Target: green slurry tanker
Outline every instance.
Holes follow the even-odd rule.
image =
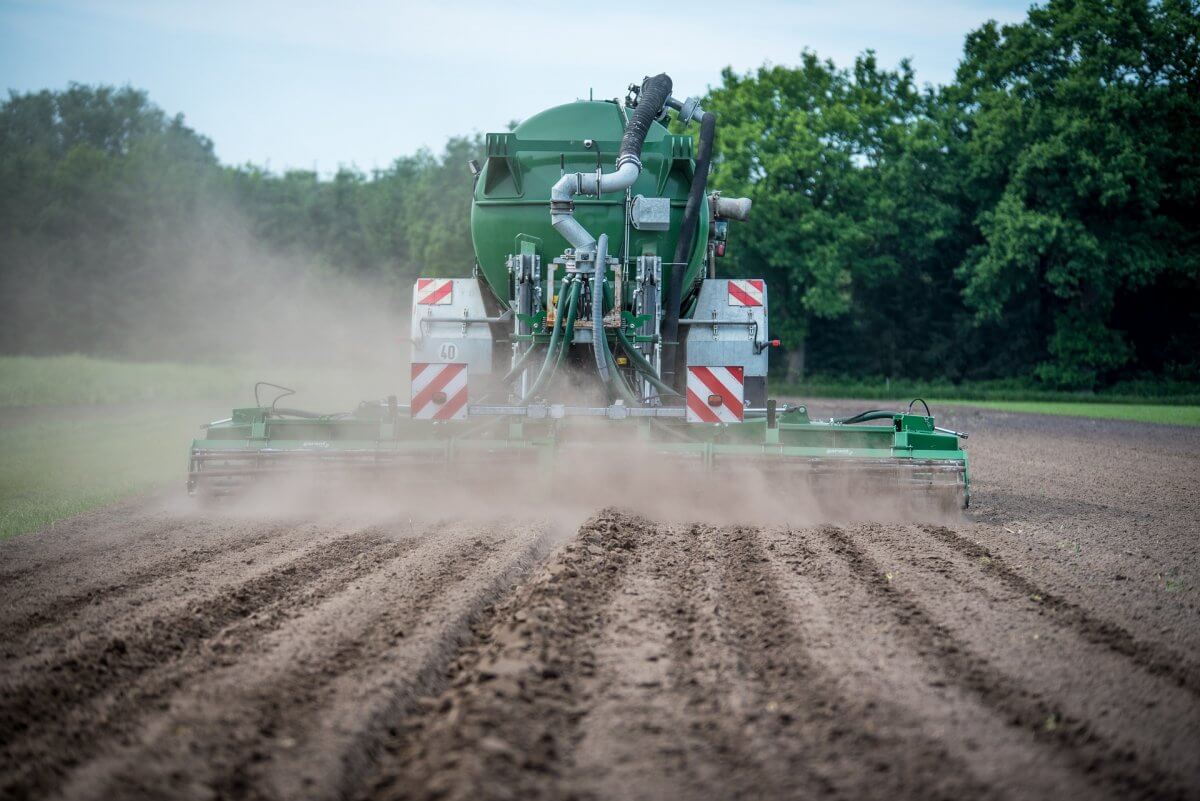
[[[508,132],[487,135],[485,161],[469,163],[474,180],[471,232],[477,263],[469,278],[419,278],[412,297],[410,387],[406,404],[394,396],[342,414],[319,414],[285,407],[255,391],[256,404],[209,425],[190,451],[189,491],[208,497],[224,495],[265,475],[296,469],[425,474],[469,462],[540,470],[577,469],[595,455],[638,462],[661,458],[661,470],[754,471],[786,477],[868,476],[868,480],[901,484],[964,507],[969,499],[967,460],[956,432],[938,428],[923,402],[901,411],[876,410],[825,422],[810,420],[805,406],[778,403],[768,395],[768,351],[779,342],[769,337],[768,287],[763,279],[716,277],[730,225],[749,218],[751,201],[725,197],[706,184],[717,119],[694,99],[677,100],[669,76],[656,75],[631,88],[626,101],[580,101],[546,109]],[[698,140],[667,131],[671,113],[684,126],[699,125]]]

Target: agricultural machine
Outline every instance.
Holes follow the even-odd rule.
[[[723,196],[707,186],[716,120],[695,98],[677,100],[669,76],[656,75],[631,88],[626,99],[570,102],[532,116],[510,132],[487,134],[485,160],[468,164],[474,179],[471,231],[477,263],[471,277],[418,279],[412,298],[410,385],[406,403],[393,397],[330,416],[283,407],[256,394],[256,403],[210,425],[190,449],[189,492],[210,496],[226,494],[262,476],[301,467],[319,471],[434,471],[468,463],[496,464],[496,480],[508,480],[524,468],[577,471],[593,457],[634,460],[661,459],[662,469],[736,474],[740,469],[819,479],[849,474],[904,485],[966,507],[969,497],[967,461],[956,432],[937,427],[926,405],[814,422],[803,405],[779,403],[768,395],[768,351],[779,343],[769,337],[768,284],[756,277],[716,277],[730,226],[749,218],[751,201]],[[699,125],[699,137],[670,133],[666,125],[672,113],[682,126]]]

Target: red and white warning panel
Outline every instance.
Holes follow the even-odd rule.
[[[416,287],[416,304],[421,305],[448,305],[452,304],[453,286],[453,279],[445,278],[419,278]]]
[[[412,419],[442,420],[467,420],[468,384],[467,364],[462,363],[423,363],[413,362],[411,366],[411,391],[410,412]]]
[[[759,307],[764,306],[764,279],[738,279],[728,281],[728,302],[730,306]]]
[[[741,422],[744,417],[744,368],[740,366],[717,367],[701,366],[689,366],[686,391],[687,421],[702,423],[726,423]]]

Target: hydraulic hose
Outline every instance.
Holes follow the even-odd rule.
[[[521,401],[526,402],[538,392],[547,378],[556,357],[556,350],[559,345],[560,333],[563,322],[563,318],[566,307],[568,291],[569,287],[564,286],[560,288],[553,328],[545,359],[533,384]]]
[[[696,235],[700,210],[705,195],[715,133],[716,117],[712,112],[704,112],[701,121],[697,159],[674,256],[670,280],[664,304],[665,314],[662,325],[663,349],[662,357],[663,379],[667,384],[675,386],[679,321],[681,310],[683,280]]]
[[[635,366],[645,377],[661,394],[675,396],[679,394],[671,387],[659,379],[653,366],[627,337],[623,331],[617,328],[617,337],[623,349]]]
[[[572,343],[579,306],[579,297],[581,293],[582,286],[579,281],[572,282],[568,303],[564,334],[564,340],[552,371],[551,376],[557,371]]]
[[[608,348],[603,323],[604,279],[608,248],[608,234],[601,234],[597,243],[594,265],[592,289],[592,314],[593,350],[598,371],[601,378],[605,383],[609,383],[609,366],[604,354]]]
[[[834,423],[846,425],[851,425],[863,422],[884,419],[891,419],[897,412],[886,410],[868,410],[853,416],[833,420]]]
[[[640,406],[639,400],[618,369],[613,355],[605,342],[604,347],[604,357],[611,371],[612,379],[608,384],[616,396],[623,400],[627,406]]]

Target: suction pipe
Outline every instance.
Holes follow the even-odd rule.
[[[640,158],[645,139],[651,125],[661,114],[671,94],[672,81],[665,73],[645,79],[640,90],[638,103],[626,126],[619,150],[615,172],[598,175],[594,173],[569,173],[562,176],[551,189],[551,214],[553,227],[578,251],[595,250],[596,240],[574,217],[574,196],[578,194],[598,196],[604,193],[623,191],[634,183],[640,173],[642,166]]]

